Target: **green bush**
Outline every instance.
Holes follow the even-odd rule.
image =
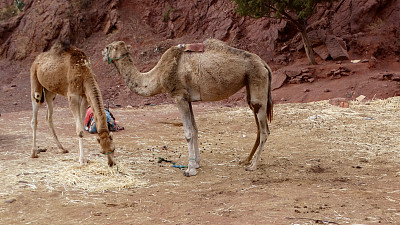
[[[168,5],[165,10],[162,16],[163,20],[163,22],[168,22],[169,20],[170,13],[174,11],[174,9],[169,5]]]
[[[9,6],[2,9],[0,9],[0,21],[7,20],[15,15],[17,15],[18,11],[18,9],[13,5],[9,5]]]
[[[93,1],[94,0],[77,0],[77,4],[79,8],[80,9],[84,9],[89,8]]]

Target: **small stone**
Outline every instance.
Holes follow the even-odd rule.
[[[310,88],[309,90],[308,88],[303,91],[305,92],[310,92]]]
[[[331,92],[331,90],[327,88],[323,90],[325,91],[323,92]]]
[[[367,96],[361,95],[355,99],[359,102],[363,101],[366,97]]]
[[[103,214],[100,212],[94,212],[93,215],[96,216],[101,216]]]
[[[8,199],[10,200],[6,200],[5,203],[9,203],[8,204],[16,202],[16,199]]]
[[[341,72],[341,76],[349,76],[351,74],[348,72]]]
[[[360,160],[359,161],[364,163],[368,163],[370,161],[368,159],[364,158],[360,158]]]
[[[339,106],[343,108],[349,108],[349,102],[340,102]]]
[[[330,99],[329,102],[331,105],[338,106],[344,108],[349,108],[349,100],[345,98],[333,98],[335,99]]]

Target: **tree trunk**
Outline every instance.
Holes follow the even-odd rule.
[[[306,29],[304,26],[303,29],[300,30],[306,54],[311,64],[315,65],[317,64],[315,60],[314,53],[306,31]]]

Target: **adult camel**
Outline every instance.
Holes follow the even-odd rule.
[[[50,50],[37,56],[31,67],[30,73],[31,83],[31,95],[33,110],[33,116],[31,124],[33,131],[33,145],[31,155],[32,158],[37,158],[39,151],[36,145],[37,116],[40,104],[46,101],[47,105],[47,119],[52,135],[58,146],[64,154],[68,152],[60,143],[55,132],[52,118],[53,114],[53,101],[57,94],[67,97],[69,105],[75,119],[76,129],[76,133],[79,139],[79,151],[80,149],[79,160],[80,164],[87,163],[83,147],[84,119],[86,109],[88,105],[91,105],[94,113],[98,135],[97,139],[101,147],[101,152],[107,156],[109,166],[115,165],[114,156],[114,152],[115,148],[113,142],[112,135],[109,131],[101,93],[94,74],[89,65],[89,61],[86,55],[80,50],[76,48],[63,45],[61,42],[57,42]]]
[[[115,42],[107,46],[103,53],[107,61],[114,64],[116,68],[125,81],[128,87],[135,93],[142,96],[151,96],[162,93],[167,93],[174,99],[182,118],[184,127],[184,134],[188,144],[189,154],[188,169],[184,172],[184,176],[193,176],[197,174],[196,169],[200,167],[200,155],[198,145],[198,132],[192,108],[191,102],[204,101],[216,101],[228,98],[245,86],[247,95],[247,101],[254,114],[258,130],[257,137],[253,148],[249,155],[242,163],[247,164],[252,163],[245,170],[255,170],[259,161],[264,145],[270,132],[268,126],[267,119],[272,120],[273,112],[273,104],[271,96],[271,68],[258,56],[249,52],[231,47],[221,41],[213,39],[208,39],[203,43],[192,45],[180,45],[169,48],[163,55],[155,67],[148,72],[142,73],[137,70],[129,53],[129,47],[122,41]],[[192,51],[194,49],[200,49],[200,52]],[[253,159],[256,149],[258,152]]]

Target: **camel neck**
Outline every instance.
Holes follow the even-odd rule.
[[[104,107],[103,101],[99,86],[93,76],[91,76],[86,79],[84,86],[85,88],[85,94],[92,108],[96,124],[96,126],[98,133],[107,132],[108,132],[107,120],[105,112]]]
[[[142,73],[136,68],[130,55],[115,61],[114,63],[119,73],[120,73],[128,87],[135,93],[142,96],[151,96],[162,93],[162,89],[159,83],[158,74],[157,70],[154,68],[150,71],[146,73]]]

